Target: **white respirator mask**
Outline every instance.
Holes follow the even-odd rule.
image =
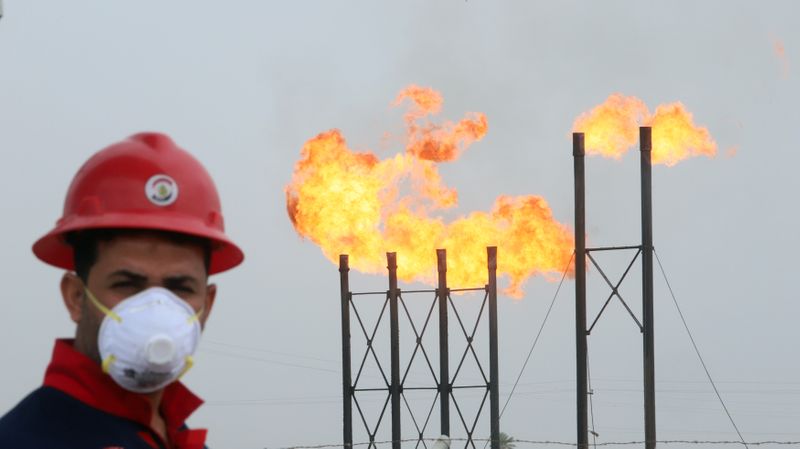
[[[86,288],[86,293],[91,302],[105,315],[98,332],[98,345],[103,371],[111,376],[124,389],[137,393],[149,393],[159,390],[180,377],[193,366],[193,355],[197,348],[201,333],[199,318],[203,311],[195,313],[191,306],[167,289],[160,287],[151,287],[125,299],[109,310]]]

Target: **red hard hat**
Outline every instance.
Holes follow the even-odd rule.
[[[33,244],[33,251],[38,258],[49,264],[69,270],[74,270],[73,250],[64,238],[67,233],[74,231],[109,228],[159,230],[176,232],[212,240],[212,249],[209,274],[219,273],[239,265],[244,257],[243,252],[225,235],[220,203],[216,188],[208,172],[192,155],[178,147],[168,136],[157,133],[139,133],[97,152],[85,163],[74,177],[66,196],[62,218],[57,221],[55,228]]]

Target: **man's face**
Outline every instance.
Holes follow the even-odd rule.
[[[96,263],[90,269],[86,286],[109,310],[123,300],[148,288],[156,286],[166,288],[185,301],[197,312],[204,310],[199,321],[204,325],[212,307],[216,293],[216,287],[208,284],[203,249],[196,245],[175,243],[157,234],[134,234],[118,236],[107,242],[98,242]],[[76,333],[76,349],[99,361],[97,334],[104,315],[85,296],[82,281],[72,273],[67,273],[62,280],[62,295],[73,320],[78,326]]]

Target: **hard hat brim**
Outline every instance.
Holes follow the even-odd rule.
[[[74,270],[74,256],[72,247],[66,242],[65,235],[71,232],[95,229],[120,229],[168,231],[207,239],[212,242],[209,275],[220,273],[235,267],[244,261],[244,252],[228,238],[224,233],[193,217],[187,216],[154,216],[147,214],[123,213],[109,213],[104,215],[86,216],[77,216],[70,220],[58,224],[55,228],[35,242],[32,249],[37,258],[48,264],[67,270]]]

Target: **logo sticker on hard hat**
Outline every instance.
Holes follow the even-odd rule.
[[[170,177],[163,174],[159,174],[151,177],[147,182],[145,188],[145,192],[148,199],[154,204],[160,206],[166,206],[174,203],[178,195],[178,184]]]

